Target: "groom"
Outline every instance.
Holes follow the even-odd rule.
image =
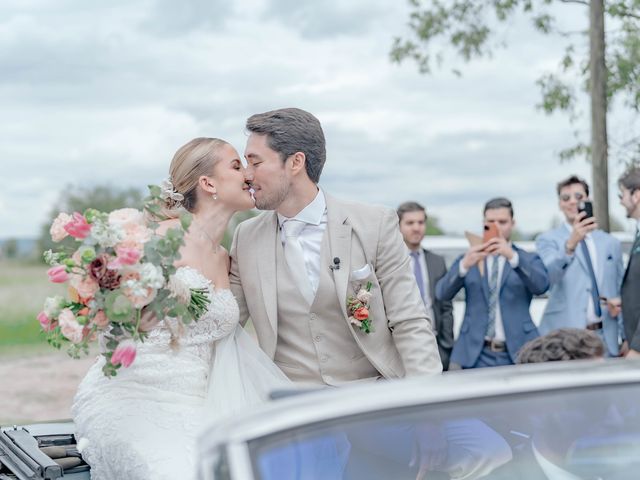
[[[410,267],[406,248],[397,229],[397,214],[391,209],[341,201],[330,196],[317,186],[326,157],[324,135],[320,123],[311,113],[295,108],[287,108],[254,115],[248,119],[246,127],[249,133],[245,154],[247,161],[247,179],[253,188],[257,208],[268,211],[239,225],[235,233],[231,250],[231,287],[240,307],[240,319],[243,324],[251,317],[261,347],[292,381],[306,384],[337,385],[360,380],[400,377],[441,372],[441,364],[434,335]],[[356,296],[358,286],[365,287],[370,281],[371,289],[367,304],[372,331],[367,334],[352,315],[347,303],[350,296]]]

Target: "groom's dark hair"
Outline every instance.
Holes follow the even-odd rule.
[[[326,158],[325,137],[319,121],[313,114],[297,108],[284,108],[259,114],[255,114],[248,118],[246,128],[249,132],[267,136],[267,142],[270,148],[279,153],[283,162],[290,156],[298,152],[304,153],[306,158],[305,166],[308,176],[314,183],[318,184]]]

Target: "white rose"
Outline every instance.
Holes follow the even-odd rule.
[[[365,304],[367,304],[370,300],[372,296],[371,292],[368,291],[364,289],[360,289],[356,296],[356,299]]]
[[[43,310],[47,316],[47,317],[52,318],[56,318],[59,314],[61,309],[64,302],[63,297],[59,296],[55,296],[53,297],[47,297],[45,300]]]

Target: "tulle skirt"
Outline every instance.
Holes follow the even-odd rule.
[[[94,480],[127,478],[132,479],[191,479],[196,477],[196,441],[204,426],[209,426],[221,418],[245,412],[252,407],[267,400],[270,390],[291,387],[291,382],[260,349],[256,343],[239,325],[232,334],[216,341],[212,361],[208,363],[198,356],[182,350],[140,351],[133,365],[127,369],[120,369],[116,378],[105,378],[101,371],[104,361],[102,357],[93,365],[79,387],[72,409],[78,439],[84,438],[83,456],[92,469],[91,475]]]

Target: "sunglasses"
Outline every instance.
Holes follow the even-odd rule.
[[[579,192],[577,192],[573,194],[573,198],[578,201],[584,200],[585,196],[585,195]],[[570,200],[572,196],[570,195],[572,194],[562,194],[559,196],[560,200],[561,200],[565,202]]]

